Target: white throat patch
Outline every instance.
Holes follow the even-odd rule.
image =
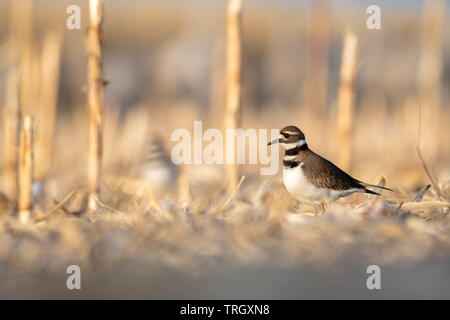
[[[300,140],[296,143],[282,143],[282,146],[287,150],[294,149],[298,147],[300,147],[306,144],[306,140],[305,139],[301,139],[303,140]]]

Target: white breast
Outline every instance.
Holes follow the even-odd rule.
[[[325,194],[322,188],[318,188],[309,182],[304,174],[302,169],[303,163],[300,163],[299,165],[293,168],[283,167],[283,178],[284,184],[290,194],[296,199],[301,202],[312,204],[318,203]]]
[[[336,191],[325,188],[321,188],[317,187],[308,181],[302,169],[303,163],[301,163],[296,167],[293,168],[283,167],[283,178],[284,184],[290,194],[299,201],[304,203],[316,205],[325,202],[333,201],[341,197],[346,196],[352,193],[363,191],[360,189],[352,189],[344,191]]]

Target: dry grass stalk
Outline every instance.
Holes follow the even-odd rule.
[[[352,141],[351,136],[354,112],[353,109],[354,94],[353,89],[353,83],[357,70],[357,38],[355,34],[349,31],[345,36],[343,48],[340,75],[340,85],[338,93],[337,135],[337,144],[338,164],[344,169],[349,170],[351,163]]]
[[[221,210],[219,211],[224,211],[229,205],[233,199],[234,199],[238,192],[241,186],[245,179],[245,176],[242,176],[238,183],[234,189],[233,191],[225,202],[221,207]]]
[[[18,178],[18,208],[19,220],[23,223],[27,223],[30,217],[30,213],[32,206],[32,192],[33,170],[33,144],[32,121],[30,117],[24,117],[22,124],[20,139],[19,157]]]
[[[216,206],[212,208],[209,212],[209,214],[214,215],[221,213],[222,213],[227,209],[228,209],[232,201],[236,196],[237,195],[240,188],[245,179],[245,176],[242,176],[239,181],[235,187],[229,195],[224,203]]]
[[[98,194],[101,176],[103,145],[103,94],[104,84],[102,74],[102,44],[103,32],[102,28],[103,20],[103,0],[90,0],[90,24],[87,35],[88,67],[88,91],[87,95],[88,103],[88,169],[88,183],[89,191],[93,194]],[[95,210],[97,206],[97,202],[94,197],[90,197],[89,204],[89,209]]]
[[[225,129],[234,129],[238,128],[240,122],[241,102],[241,54],[242,24],[241,20],[242,2],[241,0],[228,0],[227,9],[227,25],[226,48],[226,101],[225,124]],[[227,164],[227,170],[229,181],[229,192],[232,193],[236,187],[238,176],[238,167],[234,159],[233,164]],[[227,153],[231,152],[235,154],[234,150],[226,150]]]
[[[39,89],[39,54],[34,50],[33,43],[33,0],[24,0],[20,1],[11,1],[10,39],[9,43],[10,47],[10,63],[17,63],[20,67],[20,77],[21,81],[20,90],[20,99],[21,111],[31,115],[36,107],[36,101],[38,97]]]
[[[421,55],[418,72],[419,92],[421,103],[423,106],[423,119],[424,131],[428,134],[424,137],[423,152],[431,156],[435,156],[438,150],[440,134],[440,104],[442,67],[443,61],[443,46],[446,5],[446,0],[428,0],[424,2],[421,50]]]
[[[96,196],[98,195],[93,194],[92,196],[91,194],[91,199],[93,199],[97,204],[106,209],[114,213],[121,214],[119,215],[124,215],[124,213],[120,211],[113,208],[112,207],[105,204]]]
[[[25,114],[29,115],[33,117],[40,118],[40,112],[41,108],[39,96],[40,92],[42,86],[40,76],[41,69],[40,64],[40,55],[38,47],[28,42],[23,48],[21,56],[21,86],[20,97],[21,111]]]
[[[40,65],[40,80],[41,86],[39,99],[41,108],[39,118],[40,139],[35,146],[35,156],[36,164],[35,179],[42,180],[47,173],[51,164],[50,160],[53,146],[54,132],[55,123],[57,111],[57,104],[59,77],[60,56],[61,46],[61,37],[59,33],[53,32],[49,32],[45,35],[42,51]]]
[[[431,184],[428,184],[428,185],[421,189],[416,196],[413,201],[414,202],[421,202],[425,194],[431,186]]]
[[[178,183],[178,203],[180,207],[184,210],[186,210],[190,201],[190,181],[189,177],[186,173],[182,173],[180,176]]]
[[[46,219],[57,210],[60,208],[74,195],[75,191],[71,191],[63,200],[56,204],[56,206],[49,211],[41,215],[37,216],[33,219],[33,223],[36,223],[42,221]]]
[[[20,111],[19,104],[19,76],[18,67],[12,66],[8,71],[7,75],[5,96],[6,98],[5,106],[2,113],[3,143],[3,148],[2,152],[3,158],[3,190],[10,200],[16,199],[17,187],[17,152],[19,128]]]
[[[221,39],[216,41],[212,50],[211,68],[211,72],[210,77],[211,77],[210,86],[210,98],[211,112],[209,116],[208,121],[216,126],[221,126],[223,119],[223,111],[225,108],[225,98],[226,94],[225,81],[225,42]]]
[[[31,40],[32,36],[33,14],[33,0],[22,0],[20,1],[11,1],[11,11],[9,43],[10,59],[19,59],[25,51],[25,47],[30,45]]]

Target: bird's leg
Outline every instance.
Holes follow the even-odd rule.
[[[314,209],[314,216],[317,216],[319,213],[318,206],[315,204],[313,205]]]
[[[320,204],[321,212],[321,214],[324,214],[325,212],[325,205],[322,201]]]

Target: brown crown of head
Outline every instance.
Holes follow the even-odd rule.
[[[305,140],[305,136],[304,134],[300,129],[295,126],[287,126],[280,130],[280,143],[296,143],[301,140]]]

